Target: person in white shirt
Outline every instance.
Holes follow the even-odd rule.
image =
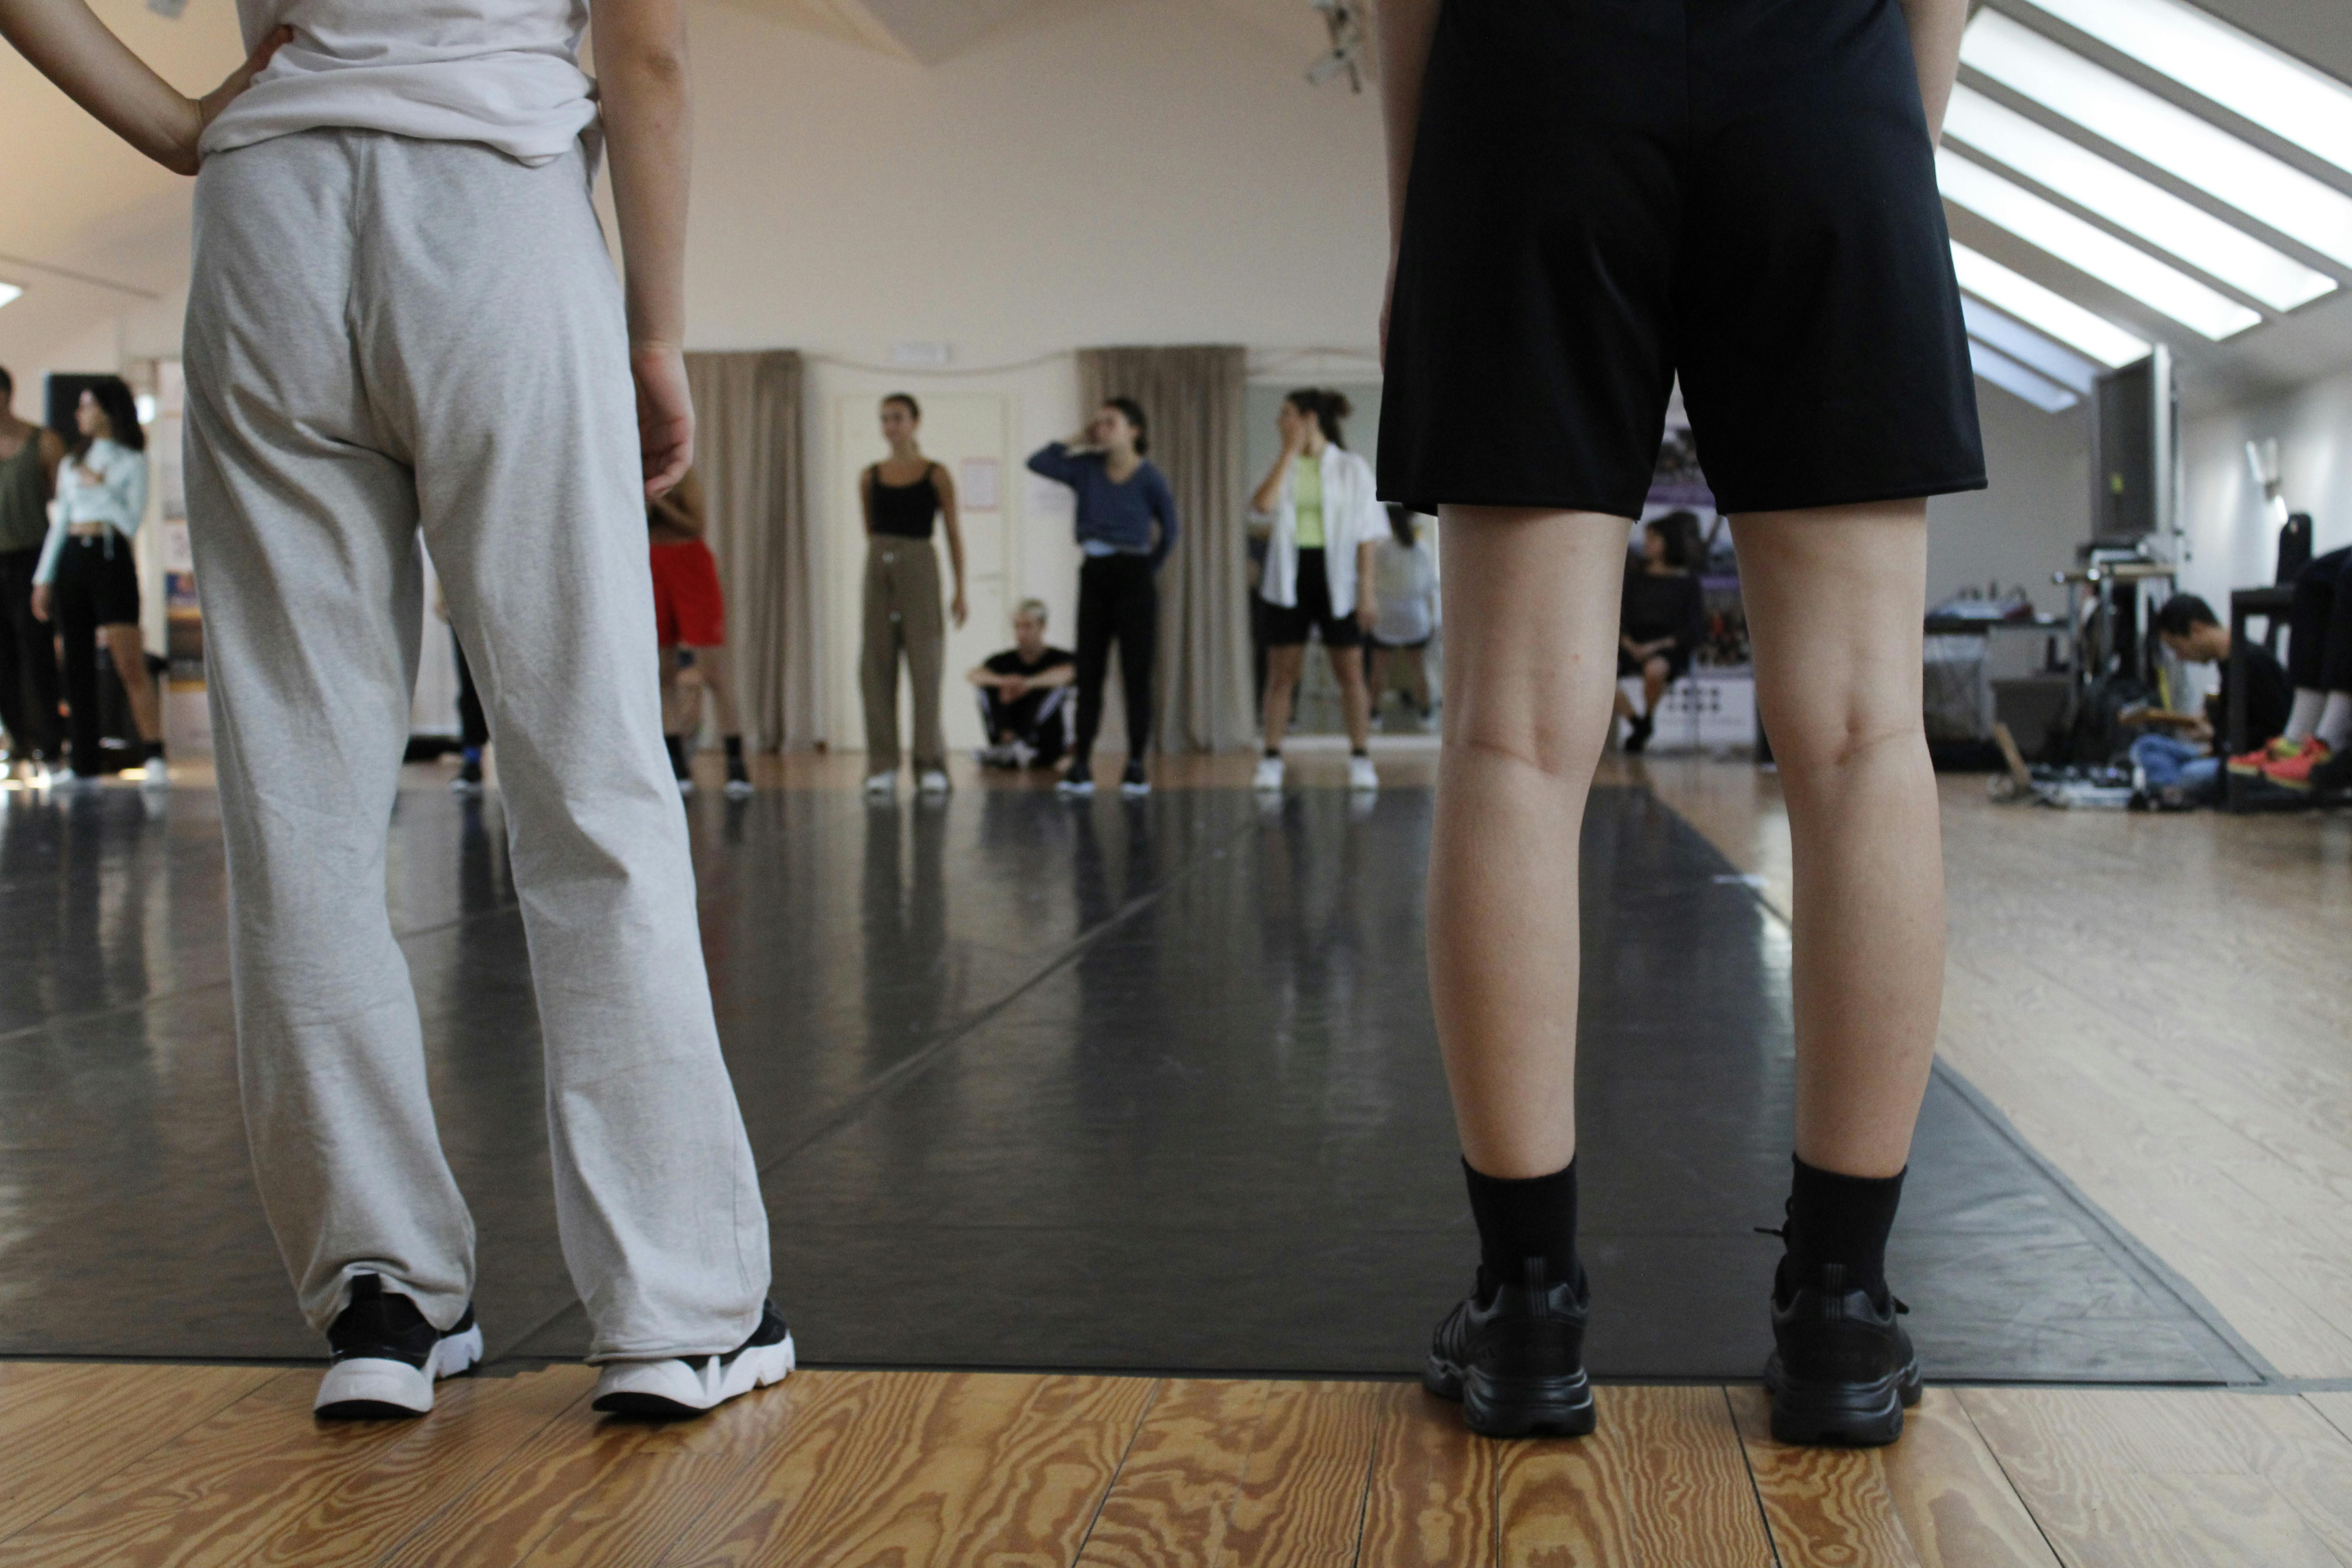
[[[156,688],[148,671],[141,627],[141,585],[132,543],[146,513],[149,486],[145,440],[131,394],[121,379],[109,375],[84,388],[75,411],[79,438],[59,468],[50,527],[35,573],[32,606],[36,617],[56,624],[63,647],[73,784],[93,785],[100,775],[100,684],[96,658],[97,639],[103,636],[143,748],[142,784],[152,790],[168,787]]]
[[[314,1408],[331,1417],[415,1415],[432,1408],[434,1382],[478,1361],[473,1225],[437,1139],[415,990],[385,909],[386,860],[424,606],[421,531],[500,746],[502,788],[544,1047],[551,1162],[562,1250],[589,1321],[597,1410],[655,1417],[693,1415],[787,1375],[793,1342],[772,1303],[766,1205],[718,1039],[700,943],[686,821],[663,748],[646,510],[691,464],[694,425],[681,351],[688,126],[682,0],[239,0],[249,59],[218,91],[194,101],[164,84],[78,0],[0,0],[0,36],[134,147],[198,180],[185,344],[188,496],[227,851],[240,1080],[260,1194],[306,1315],[332,1352]],[[616,279],[591,198],[597,127],[610,166],[625,282]],[[575,49],[593,14],[600,81],[580,72]]]
[[[1308,388],[1288,394],[1277,413],[1282,451],[1251,498],[1251,522],[1271,531],[1258,593],[1264,603],[1268,671],[1263,704],[1264,753],[1252,781],[1259,791],[1280,792],[1285,773],[1282,751],[1310,634],[1319,634],[1341,693],[1350,747],[1349,788],[1361,793],[1378,789],[1378,776],[1368,752],[1370,706],[1360,647],[1377,612],[1370,592],[1374,547],[1387,531],[1370,464],[1345,448],[1342,422],[1351,410],[1349,399],[1334,390]]]
[[[1435,553],[1420,538],[1411,512],[1400,505],[1387,507],[1391,537],[1380,542],[1375,553],[1374,577],[1377,616],[1369,638],[1371,650],[1370,687],[1375,710],[1391,686],[1392,666],[1403,666],[1417,721],[1426,727],[1433,710],[1424,656],[1441,620]]]

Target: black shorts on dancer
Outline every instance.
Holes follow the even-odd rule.
[[[1429,58],[1392,302],[1380,447],[1381,497],[1430,513],[1444,503],[1641,514],[1676,372],[1706,475],[1723,510],[1735,513],[1812,508],[1982,489],[1985,474],[1963,323],[1908,32],[1896,0],[1446,0]]]
[[[1327,650],[1360,647],[1364,637],[1355,616],[1339,616],[1332,611],[1325,550],[1308,546],[1298,551],[1295,586],[1295,605],[1287,606],[1265,602],[1263,611],[1265,645],[1270,647],[1304,647],[1312,632],[1318,632]],[[1370,592],[1370,584],[1359,584],[1359,593]]]

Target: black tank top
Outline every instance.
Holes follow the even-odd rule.
[[[879,464],[870,468],[872,531],[876,534],[919,540],[929,540],[940,507],[939,492],[932,478],[936,465],[927,467],[921,479],[910,485],[894,486],[884,483]]]

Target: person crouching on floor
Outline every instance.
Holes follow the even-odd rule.
[[[1009,768],[1053,767],[1066,750],[1069,689],[1077,671],[1073,653],[1046,644],[1048,608],[1040,599],[1024,600],[1013,617],[1014,646],[988,658],[968,673],[967,679],[976,689],[987,743],[974,753],[983,766]]]

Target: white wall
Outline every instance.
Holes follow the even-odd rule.
[[[2059,414],[2047,414],[1980,380],[1976,385],[1990,487],[1981,491],[1936,498],[1929,502],[1928,597],[1932,604],[1971,585],[1980,590],[1996,580],[2005,593],[2015,584],[2028,586],[2038,607],[2049,612],[2063,608],[2063,592],[2050,582],[2052,574],[2074,564],[2074,550],[2089,536],[2087,405]]]
[[[2244,458],[2245,441],[2275,438],[2280,444],[2284,497],[2292,510],[2313,513],[2316,552],[2352,543],[2352,370],[2284,395],[2232,408],[2190,422],[2184,431],[2184,520],[2191,552],[2181,583],[2225,614],[2231,588],[2268,584],[2275,574],[2276,534]]]

